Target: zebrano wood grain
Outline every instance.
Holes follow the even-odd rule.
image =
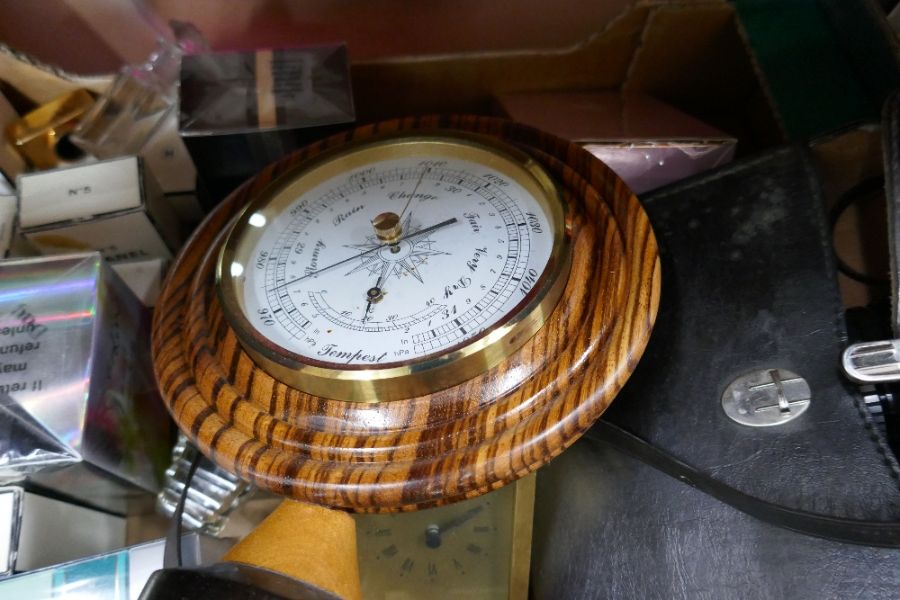
[[[487,117],[450,116],[409,118],[368,125],[312,145],[269,166],[225,200],[196,231],[177,258],[166,281],[154,315],[152,347],[157,380],[169,410],[182,430],[211,460],[260,487],[296,499],[359,512],[412,510],[472,497],[495,489],[537,469],[574,442],[604,411],[630,375],[646,345],[657,313],[660,291],[660,269],[657,244],[646,215],[636,198],[606,166],[575,144],[519,124]],[[278,382],[255,365],[241,347],[223,315],[215,289],[215,262],[229,221],[251,198],[287,169],[323,150],[384,132],[423,129],[454,129],[495,136],[532,154],[562,186],[572,214],[568,226],[573,252],[571,271],[563,296],[544,327],[516,353],[494,368],[465,383],[428,395],[374,404],[338,401],[312,396]]]

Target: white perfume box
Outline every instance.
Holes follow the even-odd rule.
[[[15,196],[7,195],[0,195],[0,258],[4,258],[8,256],[12,244],[16,217],[17,213],[17,202]]]
[[[152,175],[145,170],[140,157],[130,156],[69,168],[46,171],[23,175],[18,178],[19,222],[22,234],[43,254],[56,254],[87,250],[98,250],[110,263],[157,258],[169,260],[180,245],[183,237],[178,219]]]
[[[193,193],[196,187],[196,170],[192,160],[178,132],[178,120],[176,111],[172,111],[162,124],[160,128],[151,138],[140,151],[140,156],[144,159],[148,169],[152,172],[159,183],[164,193],[169,194],[180,194]]]
[[[152,308],[155,304],[160,292],[162,280],[167,266],[167,262],[159,258],[145,260],[121,262],[110,266],[146,307]]]

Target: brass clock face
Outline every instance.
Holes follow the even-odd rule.
[[[372,600],[408,600],[423,598],[496,600],[526,597],[534,490],[534,476],[529,476],[515,483],[480,497],[446,506],[409,513],[357,515],[357,541],[363,597]]]
[[[410,134],[353,145],[280,177],[239,216],[223,248],[218,269],[219,285],[225,313],[246,350],[273,376],[305,392],[343,400],[380,401],[425,394],[459,383],[493,366],[523,344],[539,328],[556,303],[565,284],[569,262],[564,209],[555,184],[534,161],[514,148],[471,136]]]

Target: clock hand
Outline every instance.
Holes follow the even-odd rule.
[[[373,292],[380,294],[380,289],[376,286],[367,291],[367,302],[366,307],[362,321],[366,322],[369,313],[371,308],[372,302],[372,298]]]
[[[400,214],[400,220],[402,223],[402,218],[409,206],[423,180],[426,173],[428,169],[424,168],[414,188],[412,193],[407,200],[406,204]]]
[[[441,534],[466,523],[476,516],[484,509],[484,505],[479,505],[449,520],[442,524],[431,524],[426,529],[426,545],[430,548],[438,548],[441,544]]]
[[[287,286],[317,275],[325,271],[329,270],[380,250],[384,246],[380,245],[363,252],[306,274],[302,276],[280,284],[268,291],[275,291]],[[457,218],[451,218],[426,228],[411,233],[396,240],[393,244],[419,236],[427,234],[458,222]]]
[[[389,263],[385,261],[382,266],[382,270],[374,286],[369,289],[366,293],[367,301],[366,309],[362,321],[365,322],[371,309],[373,302],[379,302],[383,297],[384,293],[381,287],[384,280],[389,269]]]

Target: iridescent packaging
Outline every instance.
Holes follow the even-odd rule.
[[[51,490],[112,512],[125,513],[149,492],[157,492],[172,442],[170,422],[156,390],[149,353],[149,315],[137,299],[96,252],[58,256],[0,261],[0,484],[27,479],[30,486]]]

